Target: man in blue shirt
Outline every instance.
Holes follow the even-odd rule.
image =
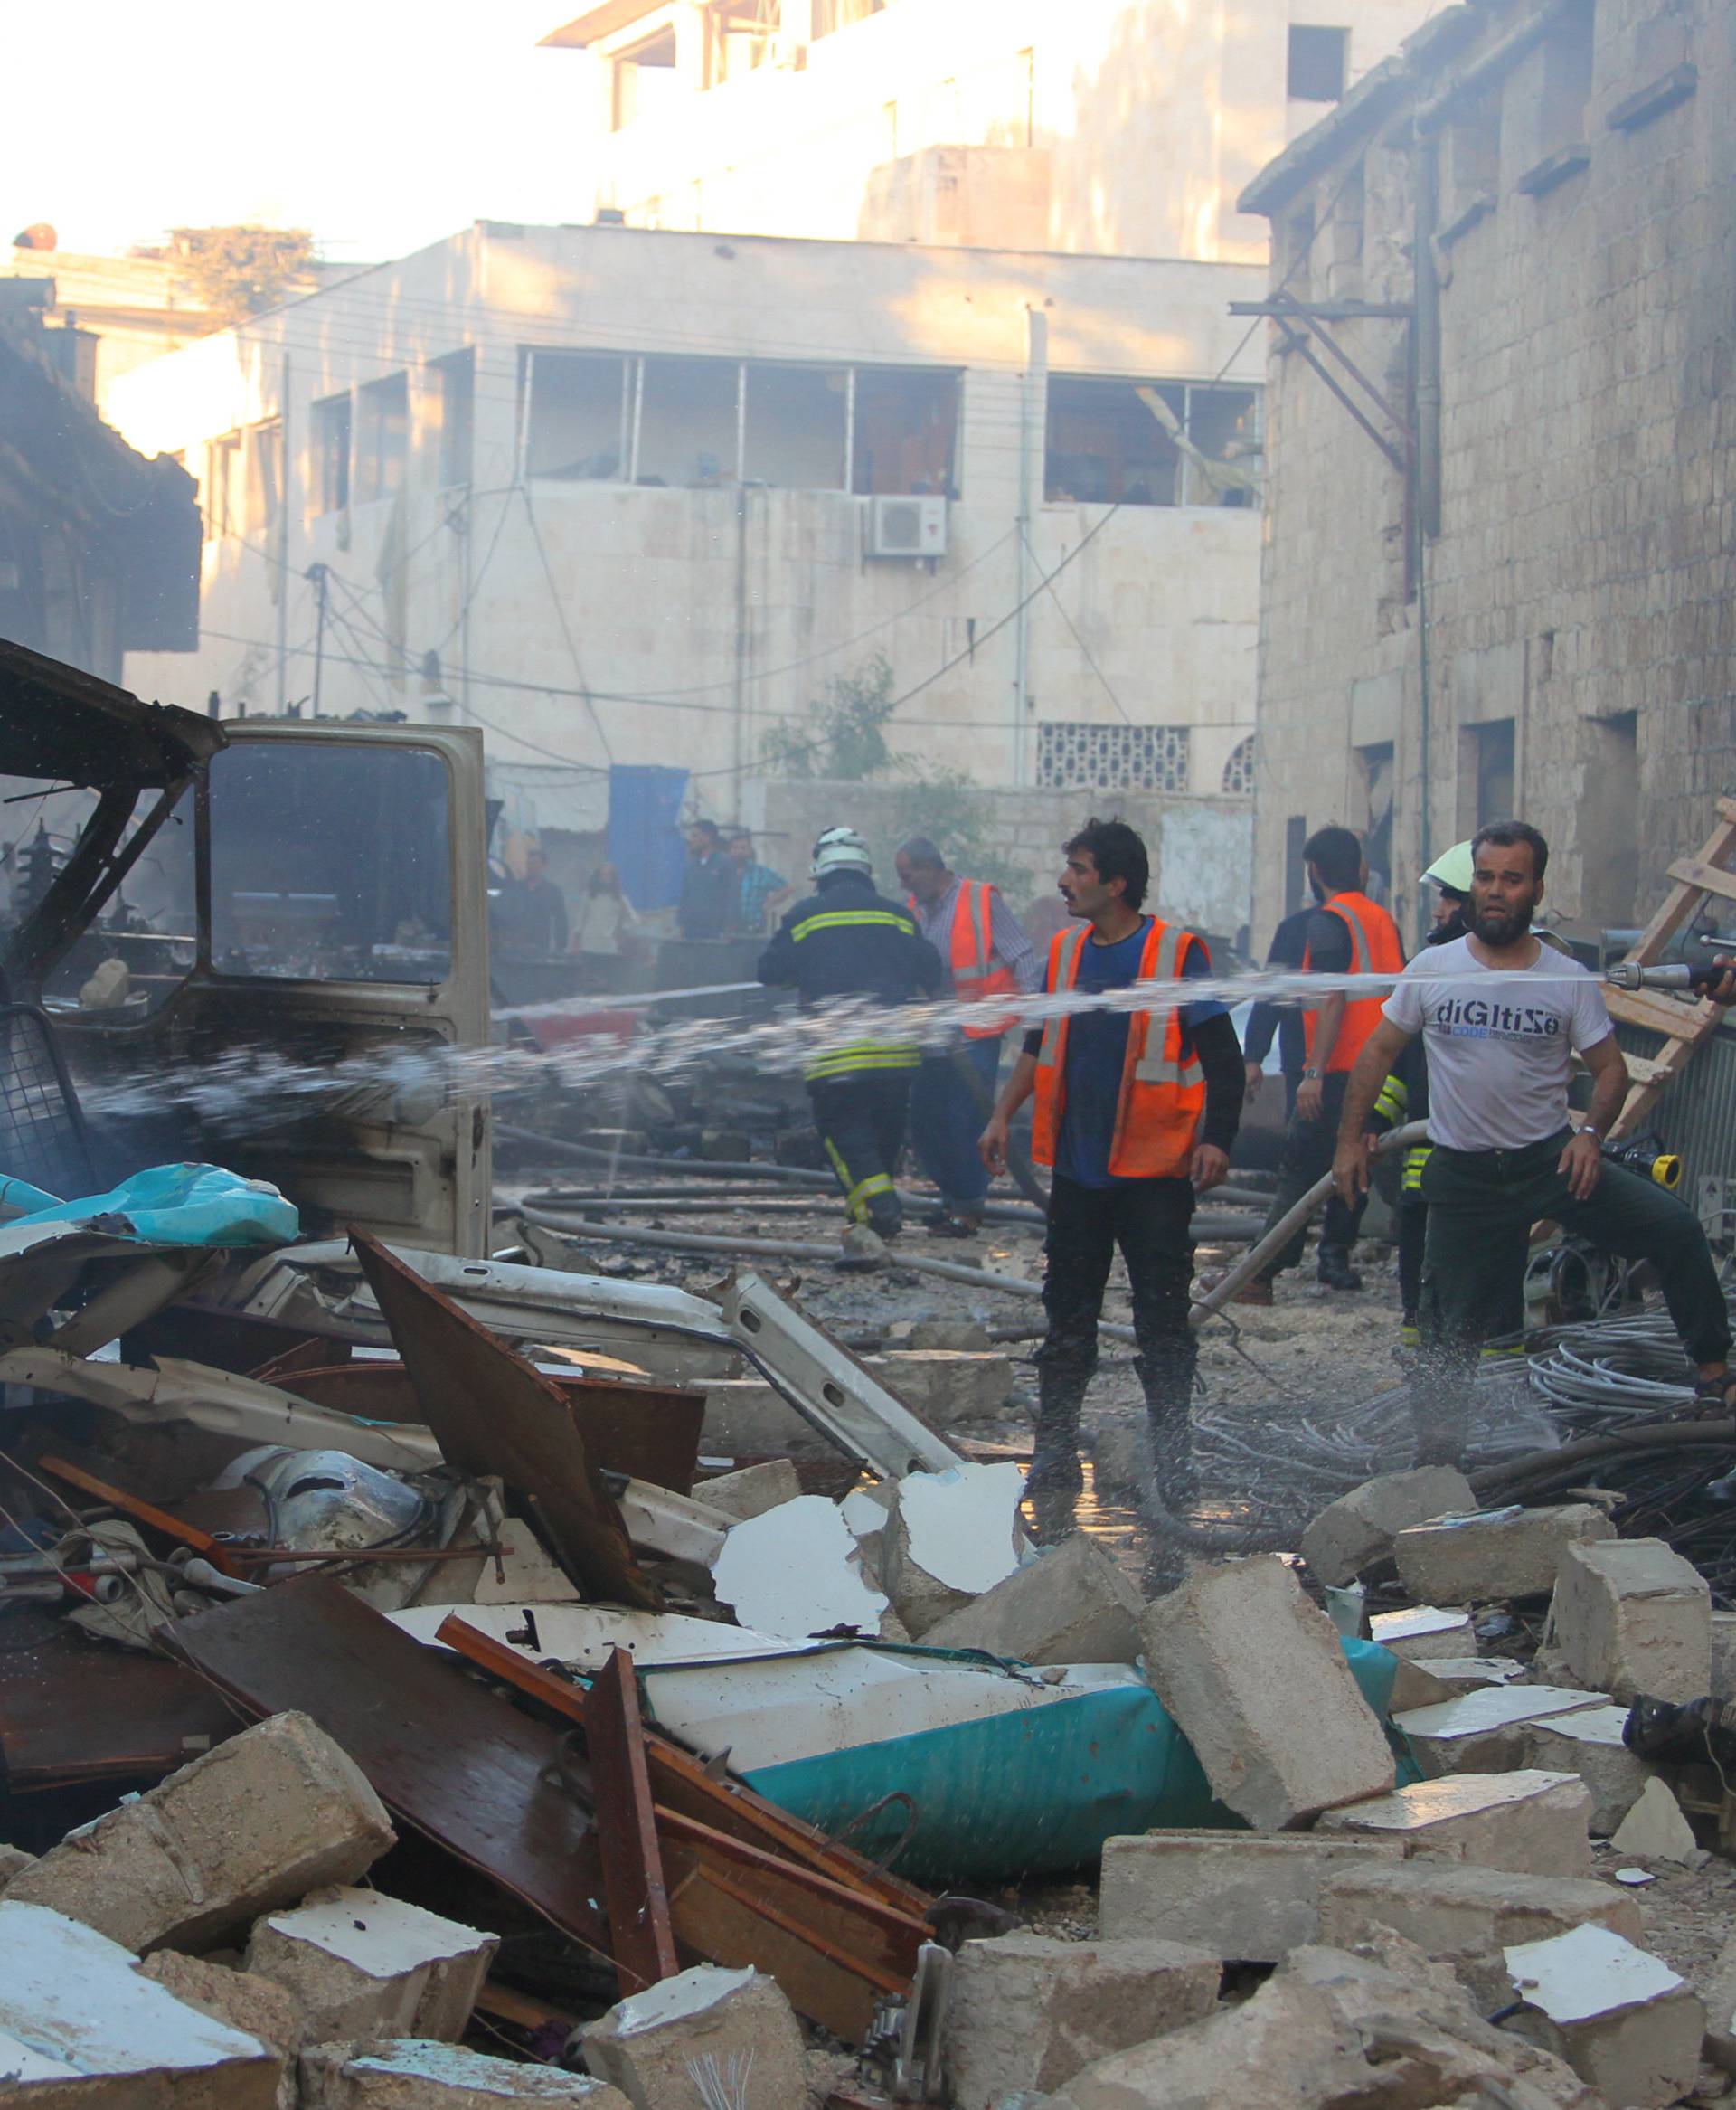
[[[1222,1005],[1206,999],[1181,1008],[1177,1068],[1198,1065],[1204,1103],[1194,1116],[1171,1111],[1162,1117],[1175,1126],[1173,1154],[1141,1133],[1144,1102],[1137,1074],[1164,1046],[1167,1017],[1155,1008],[1146,1027],[1146,1061],[1129,1065],[1131,1010],[1086,1008],[1068,1017],[1059,1089],[1039,1085],[1044,1033],[1032,1031],[980,1144],[991,1173],[1004,1169],[1010,1118],[1035,1091],[1040,1114],[1059,1097],[1045,1253],[1046,1337],[1037,1354],[1040,1422],[1027,1491],[1039,1505],[1039,1524],[1052,1531],[1083,1484],[1077,1443],[1083,1401],[1097,1362],[1098,1326],[1110,1268],[1118,1247],[1127,1267],[1159,1496],[1172,1512],[1194,1500],[1189,1415],[1197,1350],[1189,1319],[1194,1253],[1190,1226],[1196,1197],[1224,1178],[1244,1095],[1241,1049]],[[1059,889],[1071,916],[1090,925],[1071,987],[1079,993],[1113,991],[1138,979],[1155,919],[1140,912],[1149,875],[1146,847],[1127,823],[1092,819],[1068,845]],[[1191,933],[1179,935],[1182,978],[1210,974],[1210,954]],[[1128,1175],[1110,1168],[1118,1163],[1175,1160],[1174,1173]],[[1052,957],[1051,983],[1062,949],[1060,940]]]

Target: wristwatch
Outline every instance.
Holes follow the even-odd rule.
[[[1303,1081],[1319,1081],[1321,1077],[1321,1073],[1317,1068],[1310,1066],[1305,1068],[1301,1074]]]

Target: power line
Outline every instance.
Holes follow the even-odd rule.
[[[612,765],[614,757],[608,733],[593,701],[539,527],[528,487],[520,486],[521,493],[553,609],[567,648],[582,695],[608,761]]]

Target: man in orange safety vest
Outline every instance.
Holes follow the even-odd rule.
[[[926,1222],[938,1236],[971,1237],[980,1228],[988,1178],[976,1147],[986,1116],[994,1104],[1003,1040],[1016,1017],[989,1013],[967,1023],[949,1046],[926,1054],[912,1086],[910,1134],[924,1172],[940,1191],[939,1207]],[[944,993],[966,1002],[1033,992],[1042,981],[1042,960],[996,887],[954,875],[933,841],[920,837],[909,839],[895,855],[898,877],[921,933],[935,948],[948,971]]]

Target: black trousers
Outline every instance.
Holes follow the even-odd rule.
[[[810,1103],[824,1148],[852,1220],[882,1230],[894,1230],[901,1226],[903,1214],[894,1188],[894,1170],[904,1142],[914,1067],[871,1070],[807,1084]]]
[[[1070,1459],[1075,1471],[1079,1419],[1087,1387],[1098,1364],[1098,1321],[1116,1250],[1125,1262],[1132,1297],[1137,1368],[1145,1391],[1160,1480],[1173,1484],[1177,1474],[1184,1475],[1189,1450],[1188,1410],[1197,1358],[1197,1341],[1188,1323],[1194,1248],[1190,1232],[1195,1193],[1186,1178],[1144,1178],[1095,1189],[1056,1176],[1052,1182],[1045,1249],[1044,1304],[1048,1333],[1036,1353],[1040,1405],[1038,1456],[1033,1478],[1065,1473]]]
[[[1323,1105],[1320,1119],[1311,1121],[1292,1112],[1280,1151],[1276,1190],[1264,1227],[1269,1232],[1332,1167],[1349,1072],[1333,1072],[1322,1080]],[[1334,1191],[1327,1203],[1320,1239],[1322,1252],[1335,1248],[1347,1256],[1360,1232],[1364,1200],[1361,1197],[1354,1207],[1347,1206]],[[1303,1258],[1307,1229],[1304,1225],[1260,1271],[1268,1282]]]

